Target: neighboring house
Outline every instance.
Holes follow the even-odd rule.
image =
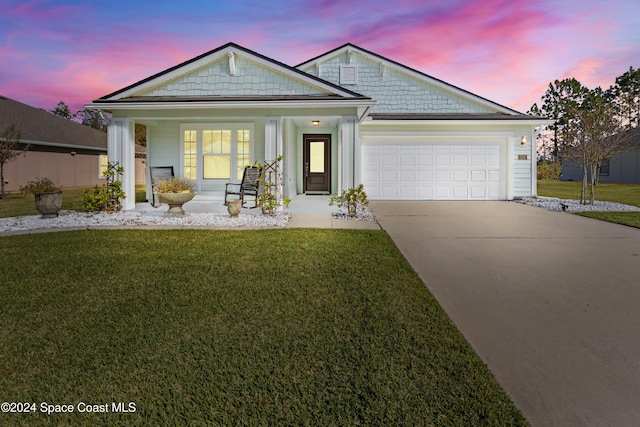
[[[48,177],[55,183],[64,187],[84,187],[104,183],[101,173],[107,162],[107,137],[105,133],[54,115],[44,110],[32,107],[9,98],[0,96],[0,129],[4,129],[14,121],[21,132],[21,142],[31,146],[24,156],[19,156],[5,165],[4,178],[6,183],[4,191],[18,191],[19,187],[36,178]]]
[[[338,193],[342,190],[363,183],[370,199],[409,200],[504,200],[536,194],[535,145],[536,127],[550,123],[544,118],[528,116],[463,90],[354,45],[347,44],[294,67],[289,66],[235,44],[230,43],[94,101],[88,108],[110,112],[113,116],[109,126],[109,158],[123,165],[126,173],[123,182],[127,195],[133,192],[134,177],[129,166],[134,160],[134,125],[139,122],[147,126],[147,160],[149,166],[173,166],[177,175],[194,180],[198,191],[223,192],[226,182],[240,180],[243,166],[256,161],[272,161],[282,155],[285,175],[285,195]],[[135,208],[133,197],[125,199],[125,209]]]
[[[631,148],[630,150],[616,154],[602,164],[600,169],[599,178],[600,182],[640,184],[640,128],[635,128],[628,131],[630,135],[628,142]],[[562,168],[562,180],[567,181],[582,181],[582,168],[580,164],[563,159]]]

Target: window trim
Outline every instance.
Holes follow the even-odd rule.
[[[238,163],[237,130],[247,130],[250,132],[249,151],[249,163],[255,162],[255,134],[254,123],[241,122],[243,123],[180,123],[180,130],[179,142],[180,150],[180,176],[184,176],[184,132],[188,130],[192,130],[196,131],[196,177],[193,181],[199,184],[207,182],[211,183],[220,182],[238,181],[233,173],[233,167]],[[204,178],[203,130],[231,130],[231,179],[225,178]]]
[[[99,154],[98,157],[98,178],[101,179],[106,179],[106,176],[103,175],[103,166],[105,167],[104,171],[106,171],[108,167],[109,161],[108,154]],[[102,161],[103,157],[107,160],[104,164]]]

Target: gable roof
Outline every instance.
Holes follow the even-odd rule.
[[[381,66],[388,67],[402,73],[422,81],[427,84],[473,103],[478,104],[496,113],[511,115],[523,115],[522,113],[470,92],[431,76],[412,68],[350,43],[347,43],[332,50],[301,63],[296,66],[296,68],[309,71],[315,66],[345,54],[349,55],[356,53],[373,61],[379,62]]]
[[[28,144],[51,146],[78,148],[100,151],[106,151],[107,145],[107,137],[106,133],[55,115],[42,109],[36,108],[0,95],[0,130],[12,123],[16,123],[21,132],[21,141]]]
[[[98,99],[93,102],[97,103],[115,101],[124,101],[135,98],[140,102],[144,96],[146,100],[159,100],[153,93],[153,89],[169,83],[184,76],[191,74],[227,57],[231,68],[231,62],[235,63],[236,57],[245,59],[271,72],[278,73],[302,86],[309,88],[308,93],[302,94],[295,94],[298,98],[302,96],[313,97],[326,97],[356,99],[370,99],[362,95],[314,76],[243,47],[234,43],[229,43],[193,58]],[[209,101],[218,100],[222,97],[227,98],[234,98],[227,93],[219,94],[214,87],[205,94],[199,93],[197,97],[200,101]],[[264,96],[265,99],[271,99],[278,96],[283,97],[291,94],[272,93]],[[165,101],[178,100],[162,93]],[[193,96],[183,96],[181,100],[194,99]],[[247,97],[240,95],[235,98],[242,99]],[[255,98],[257,94],[255,93],[250,96]],[[228,73],[233,76],[233,70]],[[274,92],[278,92],[277,87]]]

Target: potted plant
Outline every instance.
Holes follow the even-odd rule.
[[[183,178],[173,178],[160,180],[155,183],[153,190],[160,201],[169,205],[168,215],[184,215],[184,211],[182,205],[192,200],[195,195],[191,190],[195,184],[191,181]]]
[[[42,214],[42,218],[53,218],[58,216],[58,213],[62,206],[62,193],[61,186],[57,186],[48,178],[37,178],[36,180],[28,182],[25,186],[21,186],[20,190],[25,196],[28,194],[33,194],[35,198],[36,209]]]

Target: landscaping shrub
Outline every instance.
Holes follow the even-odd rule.
[[[561,176],[562,167],[560,162],[552,162],[548,160],[542,160],[538,161],[537,170],[537,180],[559,180]]]

